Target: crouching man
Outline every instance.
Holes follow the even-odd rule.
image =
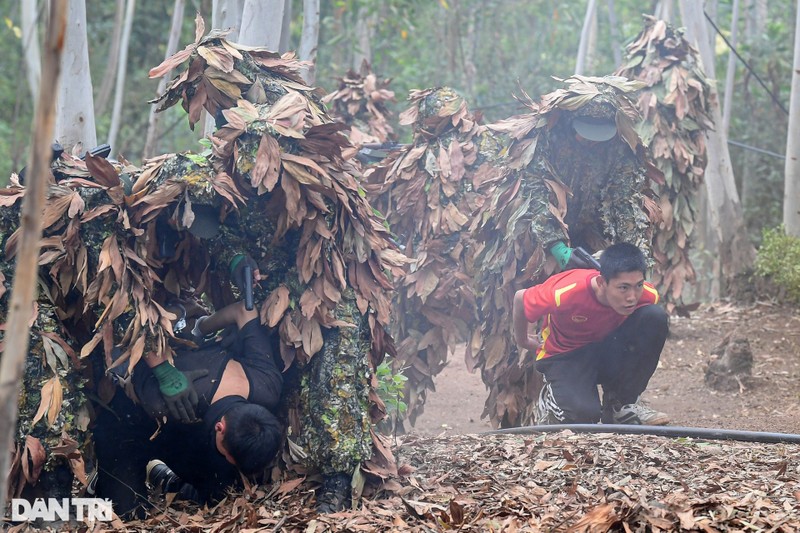
[[[219,342],[208,342],[195,349],[176,352],[174,366],[155,353],[150,353],[135,367],[132,382],[140,407],[118,390],[108,409],[104,409],[94,431],[98,467],[97,496],[111,499],[118,515],[128,515],[146,505],[146,466],[151,459],[160,459],[187,485],[185,493],[202,502],[220,499],[228,487],[240,481],[240,473],[246,476],[261,474],[280,449],[283,437],[283,427],[273,413],[278,404],[282,386],[282,376],[273,359],[272,343],[265,327],[261,324],[256,310],[247,311],[243,302],[237,302],[195,322],[193,333],[203,336],[235,324],[236,332]],[[156,419],[163,424],[158,432]]]
[[[601,270],[579,269],[566,271],[551,277],[541,284],[516,292],[513,307],[513,333],[518,346],[536,353],[536,369],[545,376],[537,408],[537,424],[602,423],[663,425],[669,422],[668,417],[641,404],[639,400],[657,366],[668,332],[668,317],[665,310],[657,305],[659,297],[655,288],[644,280],[647,267],[645,257],[635,245],[619,242],[605,250],[600,257]],[[531,332],[531,324],[542,322],[540,334]],[[602,405],[596,385],[601,385],[603,392]]]

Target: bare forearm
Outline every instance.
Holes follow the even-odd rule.
[[[258,317],[258,311],[255,309],[249,311],[245,309],[244,302],[239,301],[222,308],[203,320],[199,327],[200,332],[204,335],[223,329],[228,326],[234,324],[240,329],[248,322],[254,318]]]
[[[516,344],[521,348],[534,351],[538,350],[539,346],[538,336],[529,334],[530,324],[524,310],[524,290],[519,290],[515,295],[512,310],[512,321],[513,333]]]
[[[524,314],[524,305],[523,300],[524,294],[524,290],[520,290],[515,293],[512,310],[512,315],[513,335],[516,343],[520,346],[524,346],[527,341],[528,333],[528,321]]]

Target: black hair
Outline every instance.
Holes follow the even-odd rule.
[[[619,274],[630,272],[640,272],[645,276],[647,269],[647,262],[644,255],[640,249],[634,245],[629,243],[617,243],[605,249],[602,253],[599,261],[601,265],[600,272],[603,277],[606,281],[610,281]]]
[[[280,421],[263,406],[250,403],[243,403],[233,407],[225,413],[226,428],[222,443],[244,475],[251,475],[261,473],[277,453],[280,448],[283,430]]]

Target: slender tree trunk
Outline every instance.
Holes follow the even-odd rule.
[[[475,48],[473,44],[477,39],[477,30],[478,22],[483,7],[483,3],[477,3],[469,6],[467,10],[466,37],[460,44],[460,48],[462,56],[462,73],[466,90],[472,102],[475,96],[475,85],[477,73],[477,68],[475,64]]]
[[[718,10],[719,4],[718,0],[695,0],[696,2],[699,14],[706,25],[708,44],[713,51],[715,49],[716,37],[715,32],[703,15],[704,11],[717,25],[719,28],[718,19]]]
[[[724,99],[722,119],[722,129],[727,136],[729,132],[730,120],[732,107],[736,66],[737,59],[733,50],[737,47],[739,7],[739,0],[733,0],[731,20],[731,30],[729,38],[732,47],[729,51],[724,94]]]
[[[607,2],[609,25],[610,30],[612,51],[615,65],[622,65],[622,50],[621,41],[618,23],[616,15],[614,0],[608,0]]]
[[[78,145],[89,148],[97,145],[91,76],[88,53],[85,0],[70,0],[66,38],[63,49],[62,65],[63,79],[58,91],[55,138],[69,151]]]
[[[41,73],[41,64],[39,40],[37,30],[38,25],[37,20],[37,2],[30,0],[21,2],[22,45],[24,54],[27,78],[29,87],[33,100],[37,100],[40,83]]]
[[[120,55],[118,63],[116,82],[116,88],[110,128],[108,136],[108,143],[111,147],[113,154],[117,147],[116,143],[122,118],[122,109],[125,91],[125,82],[127,67],[127,59],[133,20],[135,13],[135,6],[136,0],[127,0],[124,29],[120,46]]]
[[[287,0],[246,0],[244,4],[239,35],[239,43],[243,45],[265,47],[273,51],[278,51],[281,39],[281,32],[283,24],[283,16]]]
[[[104,114],[111,96],[117,72],[117,64],[119,57],[120,42],[122,37],[126,4],[125,0],[116,0],[117,5],[114,24],[111,41],[111,46],[108,52],[108,59],[105,72],[98,93],[96,101],[96,112],[99,116]]]
[[[356,48],[353,55],[352,69],[358,71],[361,65],[364,60],[371,64],[372,62],[371,44],[373,20],[372,15],[369,15],[367,8],[363,6],[359,9],[356,24]]]
[[[745,4],[745,36],[751,43],[763,34],[766,25],[767,13],[767,0],[747,0]]]
[[[320,0],[304,0],[303,5],[303,26],[299,50],[299,58],[304,61],[308,61],[312,63],[303,73],[303,77],[309,85],[313,85],[315,81],[316,68],[315,68],[318,46],[320,23]]]
[[[586,49],[586,55],[584,71],[586,73],[591,74],[594,70],[596,63],[598,36],[598,18],[597,14],[598,8],[596,4],[592,15],[590,25],[590,31],[588,37],[588,45]]]
[[[4,349],[0,363],[0,427],[4,428],[0,444],[0,471],[4,480],[9,471],[18,413],[18,399],[25,361],[29,345],[30,322],[32,317],[38,278],[38,262],[42,229],[42,211],[50,175],[49,168],[56,102],[49,91],[40,91],[35,113],[31,155],[20,219],[20,244],[13,282],[8,320],[5,331]],[[58,87],[61,64],[62,48],[65,44],[65,34],[67,27],[67,1],[55,1],[50,3],[49,27],[44,48],[44,60],[42,74],[42,86],[52,88]],[[6,488],[0,491],[0,509],[6,509]]]
[[[291,49],[291,35],[292,7],[292,0],[286,0],[283,16],[280,37],[280,41],[278,50],[281,54]]]
[[[212,0],[212,27],[215,29],[230,30],[228,34],[227,39],[232,42],[239,42],[239,36],[245,0]],[[212,133],[215,128],[215,119],[205,112],[205,123],[202,132],[202,136],[206,136]]]
[[[170,32],[165,55],[165,59],[170,57],[176,53],[179,44],[185,8],[185,0],[175,0],[172,17]],[[157,105],[152,105],[150,110],[147,135],[144,150],[144,158],[152,157],[155,153],[159,132],[159,125],[161,117],[161,113],[156,113]],[[164,92],[171,75],[171,73],[167,73],[160,79],[156,94],[160,95]]]
[[[787,234],[796,237],[800,237],[800,161],[800,102],[800,4],[797,8],[795,31],[794,55],[792,75],[789,122],[785,166],[784,200],[783,207],[783,222]]]
[[[722,285],[731,281],[736,274],[743,272],[752,266],[755,256],[755,249],[749,241],[736,188],[727,145],[727,137],[724,131],[717,131],[708,133],[707,140],[708,162],[705,181],[712,218],[713,230],[718,237],[719,245],[716,256],[720,258]],[[698,47],[707,78],[715,79],[713,50],[710,46],[706,23],[700,3],[693,0],[681,0],[680,4],[683,22],[686,26],[688,40]],[[711,114],[715,124],[721,124],[721,113],[716,91],[712,89],[711,102]]]
[[[592,22],[596,8],[596,0],[589,0],[580,37],[580,41],[577,56],[575,70],[575,74],[582,75],[584,74],[586,67],[586,62],[590,38]]]
[[[450,75],[451,79],[458,79],[461,69],[457,57],[460,38],[460,4],[459,0],[452,0],[446,12],[446,19],[447,23],[445,28],[447,57],[448,71]]]
[[[657,19],[663,20],[667,22],[672,22],[674,19],[674,4],[673,0],[661,0],[657,3],[654,15]]]
[[[212,5],[212,27],[215,29],[232,29],[226,38],[232,42],[238,42],[239,33],[244,6],[244,0],[213,0]]]

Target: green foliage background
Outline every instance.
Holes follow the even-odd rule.
[[[316,84],[329,92],[352,63],[357,46],[356,21],[367,20],[371,26],[373,67],[378,76],[392,78],[391,88],[397,93],[396,112],[405,108],[405,97],[411,89],[450,84],[466,96],[472,108],[480,110],[491,121],[522,111],[512,96],[523,91],[536,98],[558,86],[551,76],[564,77],[572,74],[587,0],[323,0]],[[147,71],[163,59],[174,1],[170,0],[137,1],[126,83],[122,126],[117,143],[119,155],[139,164],[147,129],[148,101],[154,97],[158,81],[148,79]],[[2,181],[26,163],[33,107],[25,76],[20,33],[20,6],[16,0],[0,0],[4,23],[0,27],[0,44],[7,53],[0,55],[0,176]],[[788,0],[769,1],[768,21],[764,33],[749,41],[743,39],[744,20],[739,20],[740,52],[781,102],[788,106],[793,48],[795,3]],[[731,146],[731,154],[752,240],[760,241],[763,227],[776,227],[781,221],[784,160]],[[730,139],[781,154],[785,151],[787,116],[738,61]],[[87,0],[87,13],[92,81],[97,92],[107,64],[116,6],[115,0]],[[607,2],[598,2],[597,40],[585,73],[603,75],[616,69]],[[200,132],[190,132],[180,107],[168,111],[159,148],[163,152],[197,149]],[[615,0],[615,7],[620,48],[641,30],[641,12],[653,12],[656,1]],[[194,13],[199,12],[211,27],[211,0],[187,1],[181,48],[193,39]],[[708,8],[724,33],[730,33],[731,0],[718,0],[716,10]],[[293,0],[291,48],[298,46],[302,24],[302,0]],[[110,102],[105,112],[97,115],[98,142],[104,142],[110,125]],[[724,78],[728,49],[717,37],[717,76]]]

